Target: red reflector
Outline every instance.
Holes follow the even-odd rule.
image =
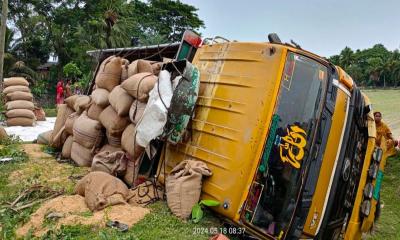
[[[197,48],[201,46],[202,41],[201,37],[194,33],[194,32],[187,30],[186,30],[183,37],[184,41],[188,42],[191,45]]]

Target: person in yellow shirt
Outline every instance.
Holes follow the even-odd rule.
[[[398,145],[398,141],[393,139],[392,133],[390,129],[387,124],[382,121],[382,116],[381,112],[374,112],[374,116],[376,127],[377,134],[376,139],[376,146],[380,146],[383,136],[386,140],[387,150],[388,156],[392,156],[396,154],[396,149],[394,148]]]

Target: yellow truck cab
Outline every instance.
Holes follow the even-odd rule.
[[[371,229],[379,199],[379,191],[386,159],[385,149],[374,146],[376,133],[370,101],[342,69],[323,58],[292,45],[282,43],[275,35],[270,35],[270,42],[226,42],[205,44],[196,51],[192,63],[200,70],[200,89],[196,107],[188,131],[189,135],[183,142],[176,144],[166,143],[159,166],[159,173],[164,169],[167,173],[182,160],[193,159],[205,162],[213,172],[211,177],[204,179],[202,199],[214,199],[222,204],[212,209],[238,226],[244,227],[247,233],[262,239],[360,239],[362,233]]]

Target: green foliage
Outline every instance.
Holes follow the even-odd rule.
[[[73,62],[70,62],[63,67],[63,72],[66,77],[70,78],[75,79],[82,74],[82,73],[78,66]]]
[[[13,65],[7,74],[7,76],[12,77],[22,77],[26,78],[29,82],[34,83],[38,78],[38,77],[35,71],[28,66],[22,61],[18,61]]]
[[[202,219],[204,214],[202,208],[204,206],[212,207],[219,206],[220,204],[220,202],[213,200],[201,200],[201,201],[193,206],[192,211],[192,220],[194,223],[198,223]]]
[[[194,205],[192,209],[192,220],[194,223],[198,223],[202,219],[204,214],[200,204],[198,203]]]
[[[47,82],[46,80],[39,80],[34,83],[33,87],[31,87],[31,92],[38,98],[43,97],[41,96],[47,95],[48,91]]]
[[[392,86],[396,87],[400,85],[400,55],[399,50],[389,51],[381,44],[375,44],[372,48],[354,51],[348,47],[344,48],[339,55],[330,56],[330,61],[336,65],[341,66],[359,85],[366,86]]]

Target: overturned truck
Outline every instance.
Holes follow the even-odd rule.
[[[214,174],[203,182],[202,198],[218,200],[221,204],[213,209],[235,225],[245,228],[245,232],[262,239],[361,239],[362,233],[370,230],[379,212],[380,187],[386,162],[386,147],[375,145],[376,130],[370,101],[345,72],[325,59],[291,44],[284,43],[274,34],[269,34],[269,42],[252,43],[248,42],[231,42],[219,37],[203,40],[188,30],[180,43],[132,48],[91,51],[90,55],[98,57],[100,62],[112,55],[120,55],[132,61],[141,58],[158,61],[168,58],[173,60],[163,65],[163,69],[168,68],[180,75],[185,67],[179,60],[187,60],[199,69],[200,83],[197,102],[186,129],[179,142],[161,138],[151,141],[156,152],[145,157],[140,172],[156,177],[161,183],[174,166],[186,159],[200,160],[206,163]]]

